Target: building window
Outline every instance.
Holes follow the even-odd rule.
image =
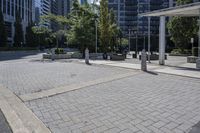
[[[10,15],[10,0],[7,0],[7,14]]]
[[[12,23],[8,22],[5,22],[5,24],[7,32],[8,37],[10,37],[11,39],[12,35]]]
[[[6,0],[3,0],[3,13],[6,13]]]
[[[11,7],[11,15],[14,16],[14,0],[12,0]]]
[[[2,0],[0,0],[0,11],[2,8]]]

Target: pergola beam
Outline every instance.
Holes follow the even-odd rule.
[[[139,14],[141,16],[147,16],[145,17],[152,16],[191,16],[189,17],[194,16],[199,16],[200,2],[194,2],[196,3],[188,4],[180,6],[173,7],[159,10],[157,10],[150,12]]]

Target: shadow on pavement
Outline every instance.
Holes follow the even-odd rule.
[[[195,71],[199,72],[200,70],[200,69],[188,67],[185,67],[175,66],[166,65],[164,66],[176,68],[176,70],[184,70],[191,71]]]
[[[32,56],[40,54],[42,52],[36,51],[26,51],[28,52],[22,51],[16,51],[18,52],[12,51],[14,52],[0,52],[0,61],[3,61],[14,60],[26,58],[28,56]]]
[[[158,73],[150,71],[146,71],[146,73],[153,75],[158,75]]]

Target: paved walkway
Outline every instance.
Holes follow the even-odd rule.
[[[139,75],[93,86],[74,91],[61,94],[46,98],[26,102],[26,104],[45,124],[48,127],[55,133],[88,132],[128,132],[132,133],[136,132],[151,133],[158,133],[162,132],[175,133],[182,133],[190,130],[193,125],[200,121],[200,88],[199,90],[200,83],[198,79],[194,79],[183,77],[173,76],[160,74],[158,75],[153,75],[145,73],[138,74]]]
[[[0,82],[3,86],[0,89],[0,108],[5,116],[12,130],[22,132],[35,132],[72,133],[78,132],[83,133],[98,133],[102,132],[121,133],[125,132],[136,133],[180,133],[189,132],[193,126],[197,124],[200,120],[200,82],[198,78],[190,78],[186,76],[180,76],[165,74],[155,71],[169,69],[170,72],[173,67],[161,67],[153,63],[148,67],[151,72],[145,72],[139,71],[140,67],[139,63],[134,64],[130,62],[95,61],[91,61],[92,65],[86,65],[77,60],[62,60],[53,62],[48,60],[42,61],[40,56],[34,55],[28,56],[24,56],[14,60],[4,61],[0,61]],[[198,71],[194,74],[198,76]],[[190,75],[194,69],[191,69]]]
[[[166,66],[161,66],[155,63],[155,61],[151,63],[146,64],[148,65],[147,66],[148,71],[151,71],[157,73],[161,73],[177,75],[182,76],[197,78],[200,78],[200,70],[198,69],[196,69],[196,64],[187,63],[179,62],[178,66],[174,66],[178,64],[173,64],[174,61],[172,62],[169,61],[167,62],[171,64]],[[91,64],[95,64],[109,66],[124,68],[139,70],[141,70],[141,65],[139,61],[135,61],[131,59],[129,60],[117,62],[118,61],[113,61],[95,60],[91,60],[90,62]],[[80,62],[84,62],[82,59]]]
[[[32,112],[31,110],[27,108],[21,100],[8,89],[0,85],[0,108],[2,112],[7,120],[6,120],[9,124],[10,128],[12,129],[13,133],[50,133],[50,130],[46,127],[45,126]],[[3,131],[2,133],[4,133]],[[6,131],[5,133],[7,133]]]

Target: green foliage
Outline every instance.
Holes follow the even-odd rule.
[[[74,0],[72,6],[73,4],[72,10],[70,16],[70,28],[68,33],[67,34],[68,39],[69,43],[78,48],[82,52],[84,52],[85,48],[88,47],[90,51],[94,51],[95,47],[95,18],[97,18],[96,14],[94,13],[92,8],[91,5],[90,5],[86,3],[84,5],[80,5],[77,0]]]
[[[67,28],[70,23],[70,21],[67,17],[59,15],[49,14],[47,15],[45,15],[41,17],[42,22],[40,23],[45,23],[46,21],[55,23],[56,24],[56,28],[53,30],[52,31],[50,34],[52,38],[56,39],[57,47],[59,47],[59,40],[60,42],[63,38],[67,38],[66,37],[68,29]]]
[[[7,34],[4,20],[2,11],[0,9],[0,47],[4,47],[7,46]]]
[[[127,38],[122,38],[122,45],[128,45],[129,41]]]
[[[190,55],[191,54],[191,50],[185,49],[173,49],[171,52],[171,54],[179,55],[183,54]]]
[[[117,46],[118,41],[117,38],[118,36],[119,38],[120,31],[121,33],[119,26],[118,28],[115,16],[113,9],[111,9],[109,15],[109,26],[110,38],[111,36],[110,41],[110,45],[111,51],[114,51]]]
[[[171,35],[171,39],[175,44],[177,49],[178,48],[179,48],[183,50],[188,48],[190,43],[190,39],[197,35],[198,28],[197,23],[197,18],[195,17],[174,17],[168,22],[167,26],[169,31]],[[191,0],[177,0],[177,3],[178,5],[191,3],[193,1]]]
[[[16,19],[14,24],[15,28],[14,39],[14,46],[16,47],[20,47],[24,42],[24,38],[22,26],[22,21],[19,13],[17,11],[16,15]]]
[[[37,47],[37,37],[35,33],[34,33],[32,29],[33,25],[32,23],[28,25],[26,29],[26,36],[25,34],[26,40],[26,46],[31,47]]]
[[[120,28],[118,27],[114,11],[112,8],[109,12],[108,5],[108,0],[101,0],[100,3],[100,21],[99,25],[100,33],[100,42],[101,48],[103,52],[114,51],[115,51],[119,42],[118,38],[121,38],[122,36],[122,34]]]
[[[193,47],[192,50],[192,55],[194,56],[198,56],[198,47]]]
[[[64,54],[64,49],[62,48],[59,48],[55,49],[55,54]]]
[[[100,20],[99,24],[100,32],[100,42],[101,48],[103,52],[107,52],[109,48],[109,44],[111,39],[111,34],[110,36],[109,28],[110,26],[108,22],[109,18],[108,0],[101,0],[100,3]]]
[[[53,41],[52,40],[51,37],[52,39],[51,34],[52,31],[47,27],[45,26],[40,25],[42,26],[33,26],[32,29],[33,33],[36,34],[38,42],[40,47],[43,46],[48,46],[49,42]]]
[[[65,25],[69,24],[70,21],[67,19],[67,17],[60,15],[49,14],[47,15],[41,16],[41,20],[42,22],[40,23],[45,23],[46,20],[55,22],[56,23],[61,27],[63,28]]]
[[[192,3],[194,1],[192,0],[176,0],[176,4],[178,5],[182,5]]]

